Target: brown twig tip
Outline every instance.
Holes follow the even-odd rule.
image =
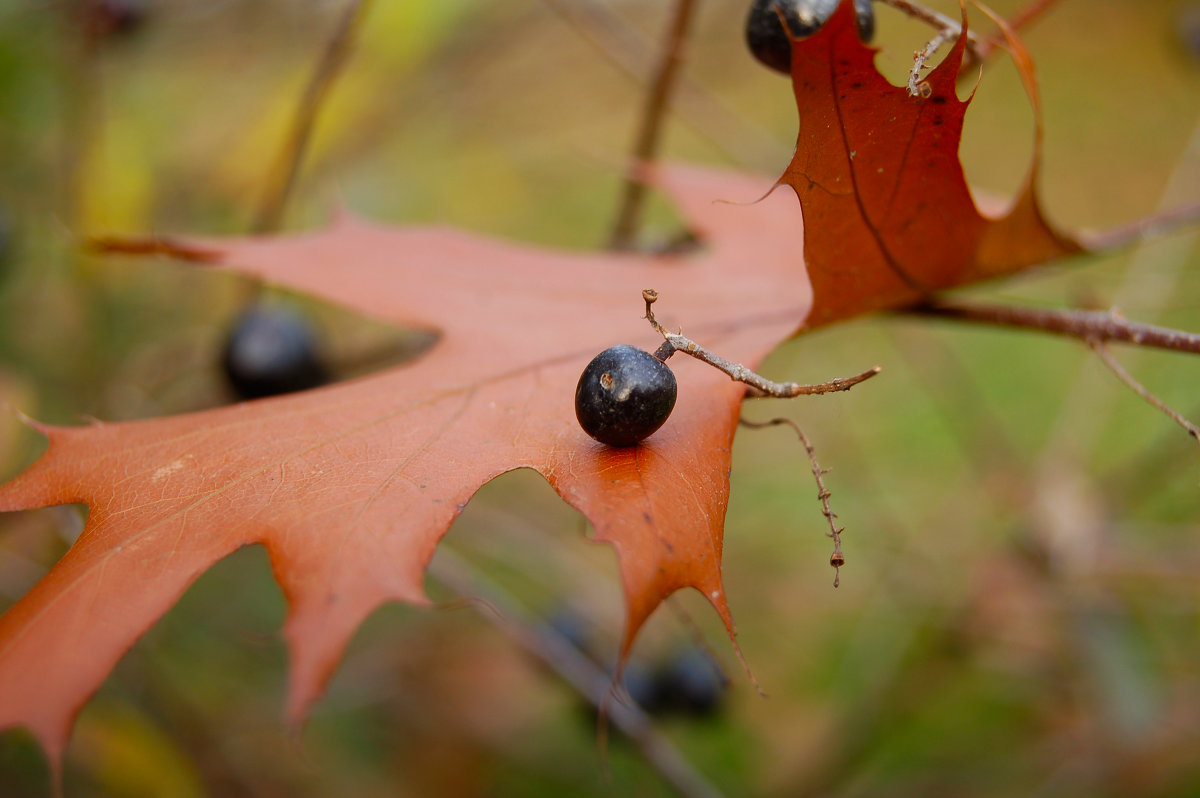
[[[830,558],[830,564],[835,570],[835,577],[833,585],[837,589],[840,585],[840,568],[845,565],[845,559],[843,555],[840,551],[835,551]]]
[[[162,255],[184,260],[203,263],[219,261],[221,254],[218,250],[205,248],[164,237],[127,238],[98,236],[87,238],[84,242],[85,251],[100,254]]]
[[[747,391],[747,397],[792,398],[803,395],[814,395],[848,390],[854,386],[880,373],[882,369],[879,365],[848,378],[837,378],[821,384],[778,383],[768,380],[742,364],[733,362],[711,352],[679,332],[671,333],[658,322],[650,306],[658,299],[658,292],[652,289],[646,289],[641,293],[646,304],[645,317],[655,330],[664,337],[664,343],[654,355],[663,361],[677,350],[696,358],[727,374],[732,380],[744,383],[753,390]]]

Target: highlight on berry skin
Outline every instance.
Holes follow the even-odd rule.
[[[670,368],[651,354],[634,346],[618,345],[605,350],[596,356],[583,371],[577,386],[575,400],[576,416],[583,430],[595,440],[613,447],[626,447],[636,445],[659,429],[667,420],[677,400],[677,381]]]

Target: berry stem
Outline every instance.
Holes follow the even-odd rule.
[[[672,333],[661,325],[654,316],[651,305],[658,300],[658,292],[653,289],[644,289],[642,294],[646,307],[645,317],[656,331],[664,337],[665,341],[653,355],[663,362],[676,351],[692,356],[724,372],[732,379],[748,385],[753,390],[746,393],[748,397],[792,398],[803,395],[815,395],[848,390],[858,384],[880,373],[882,367],[876,366],[855,376],[834,379],[820,384],[778,383],[768,380],[742,364],[730,361],[706,349],[680,332]]]

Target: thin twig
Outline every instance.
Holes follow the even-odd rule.
[[[1047,309],[1013,306],[970,303],[931,302],[910,309],[903,312],[924,316],[1034,330],[1077,338],[1088,342],[1095,341],[1103,343],[1113,341],[1200,355],[1200,335],[1179,330],[1136,323],[1126,320],[1115,311],[1090,311],[1066,309]]]
[[[830,558],[830,565],[836,570],[833,585],[836,589],[840,584],[840,568],[846,563],[841,548],[841,534],[845,528],[837,526],[835,522],[837,515],[832,511],[829,499],[832,495],[824,484],[823,475],[830,471],[821,468],[817,459],[814,447],[798,423],[788,418],[779,417],[763,422],[754,422],[741,417],[738,422],[743,426],[756,429],[779,425],[787,425],[793,429],[807,452],[818,489],[818,498],[822,505],[822,512],[828,523],[830,531],[827,536],[833,539],[834,550]]]
[[[677,120],[737,164],[774,168],[776,160],[787,155],[777,138],[767,129],[733,108],[708,87],[680,72],[676,77],[672,103],[673,120]],[[656,43],[636,28],[606,0],[542,0],[543,4],[553,12],[599,55],[640,86],[650,71],[659,49]]]
[[[645,301],[646,311],[645,317],[666,342],[654,353],[662,361],[677,351],[698,359],[729,375],[731,379],[742,382],[756,391],[747,395],[753,397],[768,396],[774,398],[791,398],[803,395],[815,395],[848,390],[858,384],[880,373],[882,367],[876,366],[860,374],[846,378],[839,378],[819,384],[778,383],[768,380],[740,363],[734,363],[711,352],[680,333],[672,333],[660,325],[654,316],[651,306],[658,298],[658,293],[653,289],[645,289],[642,294]]]
[[[927,98],[932,95],[932,90],[928,83],[924,81],[922,73],[928,68],[927,62],[937,51],[945,43],[956,36],[960,32],[953,29],[943,29],[928,42],[925,47],[915,53],[907,84],[909,95],[913,97],[923,97]]]
[[[927,62],[943,44],[952,39],[956,39],[963,34],[962,23],[911,0],[879,0],[884,4],[892,7],[911,17],[936,29],[938,33],[920,50],[914,53],[914,62],[909,74],[907,85],[910,96],[928,96],[929,88],[923,81],[922,73],[928,68]],[[967,31],[967,49],[973,61],[982,61],[982,56],[979,51],[980,42],[973,32]]]
[[[1088,234],[1082,237],[1084,246],[1091,251],[1102,251],[1117,248],[1152,238],[1159,237],[1181,227],[1194,224],[1200,219],[1200,201],[1192,201],[1102,232]]]
[[[463,559],[443,546],[429,565],[429,573],[438,581],[461,595],[477,598],[482,602],[474,605],[484,616],[526,651],[543,662],[600,711],[607,711],[609,719],[635,746],[644,759],[680,794],[689,798],[719,798],[721,793],[696,770],[669,741],[659,733],[648,716],[630,702],[609,701],[613,686],[611,677],[550,626],[534,619],[501,589]]]
[[[908,16],[929,26],[942,31],[949,30],[954,31],[961,30],[960,22],[951,18],[912,0],[878,0],[883,4],[896,9]]]
[[[274,232],[280,225],[287,200],[292,190],[308,145],[318,113],[347,60],[366,6],[366,0],[347,0],[337,27],[324,49],[297,107],[286,144],[275,167],[252,228],[255,233]]]
[[[1057,0],[1031,0],[1028,4],[1007,19],[1008,25],[1013,30],[1020,30],[1029,26],[1059,1]],[[981,59],[987,59],[1003,40],[1003,35],[995,34],[979,43],[975,50],[975,55]]]
[[[915,53],[907,84],[910,96],[927,96],[928,86],[923,83],[922,74],[928,67],[927,62],[946,42],[958,38],[962,33],[961,23],[911,0],[878,0],[882,3],[897,9],[909,16],[938,30],[937,34],[920,50]],[[967,59],[963,67],[984,62],[1000,44],[1001,37],[981,39],[973,32],[967,31]],[[1015,31],[1035,21],[1058,0],[1033,0],[1014,15],[1008,25]]]
[[[658,149],[662,123],[679,68],[683,60],[683,49],[697,0],[676,0],[672,19],[661,53],[655,76],[645,99],[631,160],[631,167],[626,175],[617,216],[610,239],[612,249],[629,249],[633,244],[645,199],[646,188],[644,181],[639,178],[639,166],[653,160]]]
[[[1200,444],[1200,429],[1167,405],[1130,375],[1112,355],[1104,343],[1098,340],[1090,340],[1089,345],[1105,365],[1126,385],[1134,391],[1146,401],[1166,415],[1182,427]]]

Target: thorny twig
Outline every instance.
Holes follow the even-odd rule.
[[[1107,367],[1127,386],[1133,390],[1146,401],[1166,415],[1186,430],[1188,434],[1200,444],[1200,429],[1166,404],[1129,374],[1114,357],[1102,341],[1094,339],[1087,342],[1090,347]]]
[[[907,86],[910,96],[928,96],[929,87],[923,82],[922,73],[928,69],[927,61],[947,42],[957,38],[963,33],[961,23],[911,0],[878,0],[883,3],[899,10],[909,16],[938,30],[937,34],[920,50],[915,52],[913,65],[910,71]],[[968,30],[966,47],[970,63],[976,64],[984,61],[999,44],[999,40],[992,38],[982,40]],[[1009,24],[1014,30],[1029,24],[1058,0],[1031,0],[1030,4],[1014,15]]]
[[[657,151],[662,122],[683,56],[683,49],[697,0],[675,0],[674,12],[653,82],[646,97],[632,156],[633,166],[651,161]],[[644,182],[632,168],[626,176],[617,217],[611,237],[610,246],[614,249],[628,249],[632,245],[647,190]]]
[[[937,51],[944,44],[960,32],[953,29],[942,29],[922,49],[915,52],[913,65],[910,71],[907,86],[909,95],[913,97],[920,96],[926,98],[931,96],[932,90],[929,84],[922,79],[922,74],[928,67],[927,62]]]
[[[835,522],[837,516],[831,509],[830,501],[831,493],[824,484],[823,475],[829,472],[829,469],[822,469],[817,460],[814,447],[798,423],[788,418],[779,417],[763,422],[754,422],[741,417],[738,422],[745,427],[756,429],[779,425],[787,425],[793,429],[807,452],[818,489],[818,497],[822,505],[822,513],[827,520],[830,531],[827,536],[833,539],[834,550],[830,558],[830,565],[836,570],[833,585],[836,589],[840,584],[840,568],[846,563],[841,548],[841,537],[844,527],[838,527]]]
[[[915,2],[908,0],[880,0],[885,4],[897,9],[909,16],[936,29],[938,33],[921,50],[914,52],[914,62],[909,74],[907,85],[910,96],[928,96],[929,87],[923,83],[922,73],[928,68],[927,62],[941,46],[951,39],[955,39],[963,33],[961,23]],[[967,35],[967,48],[973,60],[978,61],[983,60],[980,51],[981,43],[975,35],[968,30]]]
[[[658,732],[650,718],[632,702],[609,701],[613,685],[610,676],[577,649],[564,637],[549,626],[532,618],[500,589],[466,561],[443,546],[430,564],[429,572],[438,581],[461,595],[478,599],[476,607],[485,618],[494,624],[522,648],[554,670],[562,679],[598,709],[607,712],[607,717],[634,745],[645,760],[680,794],[689,798],[720,798],[721,793],[699,773],[673,745]]]
[[[338,25],[322,53],[296,110],[286,144],[274,171],[253,226],[254,233],[273,232],[280,226],[285,206],[294,184],[318,114],[323,102],[340,73],[356,37],[358,25],[363,15],[367,0],[347,0]]]
[[[880,373],[882,367],[876,366],[860,374],[846,378],[839,378],[818,384],[778,383],[768,380],[742,364],[732,362],[709,351],[679,332],[673,334],[656,321],[651,305],[658,299],[658,293],[653,289],[645,289],[642,293],[646,309],[645,317],[666,342],[653,354],[659,359],[664,361],[676,351],[692,356],[726,373],[731,379],[744,383],[754,390],[747,395],[755,397],[790,398],[803,395],[815,395],[848,390],[854,386]]]

